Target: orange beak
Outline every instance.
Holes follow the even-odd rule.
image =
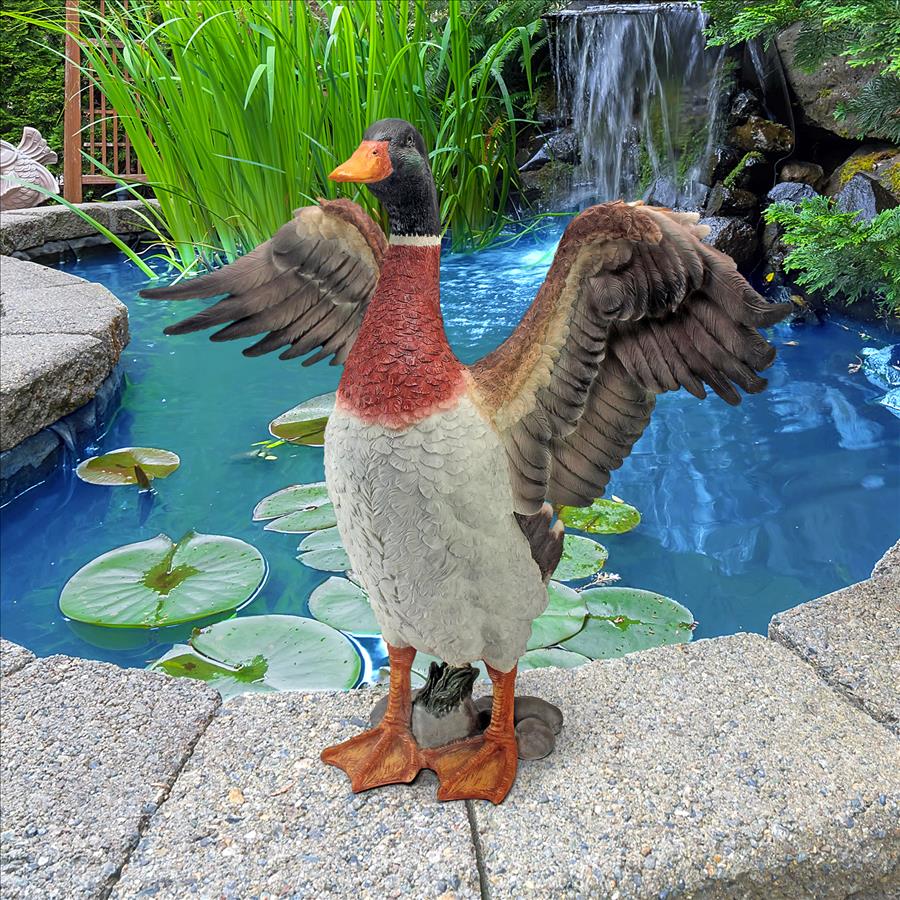
[[[389,145],[388,141],[363,141],[349,159],[340,165],[329,174],[329,179],[338,182],[370,183],[380,181],[389,176],[393,170],[388,150]]]

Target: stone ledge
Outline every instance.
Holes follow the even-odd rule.
[[[3,333],[3,353],[0,359],[0,420],[2,424],[0,450],[8,450],[90,401],[113,370],[128,339],[127,308],[105,288],[33,263],[3,257],[0,261],[3,285],[0,294],[0,327]]]
[[[0,638],[0,678],[14,673],[35,659],[35,655],[25,648],[8,640]]]
[[[358,795],[351,794],[345,774],[319,762],[320,750],[359,731],[379,694],[375,689],[347,693],[294,693],[246,695],[228,702],[200,740],[166,803],[160,808],[127,865],[112,895],[117,898],[145,896],[258,897],[479,897],[479,881],[465,804],[437,804],[435,778],[425,772],[413,786],[392,786]]]
[[[151,814],[156,810],[221,700],[218,695],[200,683],[176,680],[140,670],[124,670],[110,664],[58,657],[37,660],[2,679],[3,789],[2,870],[3,898],[61,898],[105,896]]]
[[[889,574],[858,583],[823,597],[778,614],[771,619],[769,637],[787,647],[812,667],[819,676],[844,694],[854,703],[894,731],[900,734],[900,574]]]
[[[31,255],[40,255],[40,248],[62,242],[78,242],[85,238],[98,236],[102,242],[107,242],[105,236],[99,234],[92,224],[63,204],[41,206],[23,210],[5,211],[0,216],[0,254],[9,255],[20,253]],[[121,236],[143,232],[147,227],[139,214],[144,204],[137,200],[82,203],[78,206],[109,231]],[[148,200],[150,206],[159,206],[156,200]],[[54,245],[47,252],[57,249]]]
[[[882,558],[878,561],[873,569],[872,574],[872,578],[888,575],[895,575],[900,576],[900,539],[892,547],[888,549]]]
[[[645,652],[572,670],[541,670],[522,674],[520,687],[559,705],[567,718],[552,757],[522,766],[514,790],[499,808],[480,802],[473,807],[493,898],[595,896],[626,898],[700,897],[751,900],[827,900],[855,895],[887,898],[900,856],[900,784],[896,742],[889,732],[825,686],[812,671],[785,648],[756,635],[740,635]]]

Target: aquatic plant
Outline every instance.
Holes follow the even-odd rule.
[[[404,0],[381,4],[361,0],[302,2],[278,0],[132,0],[127,9],[117,0],[107,0],[104,14],[83,6],[80,44],[85,76],[96,84],[116,111],[161,206],[164,224],[183,266],[195,264],[197,256],[232,258],[266,239],[289,218],[292,209],[343,190],[327,179],[328,173],[354,150],[368,123],[395,115],[414,123],[426,140],[442,205],[441,214],[456,248],[487,243],[504,226],[506,200],[516,175],[515,152],[518,111],[503,77],[503,61],[512,53],[519,53],[528,91],[531,85],[530,40],[541,27],[540,19],[510,27],[486,47],[477,32],[484,12],[465,11],[458,0],[448,0],[445,17],[433,14],[425,0]],[[351,185],[350,192],[377,217],[382,216],[371,195]],[[19,20],[40,24],[58,35],[64,27],[56,20],[18,15]]]
[[[60,610],[65,616],[81,622],[107,627],[153,628],[191,621],[238,608],[256,593],[266,577],[266,563],[261,553],[253,546],[233,537],[189,532],[176,542],[163,533],[151,539],[114,548],[83,566],[66,583],[60,597]]]
[[[253,521],[268,521],[264,530],[286,533],[306,533],[334,527],[337,524],[333,507],[329,499],[325,482],[313,483],[315,484],[292,485],[262,499],[253,510]]]
[[[148,668],[177,677],[188,677],[204,681],[226,697],[241,693],[295,690],[340,690],[352,688],[358,681],[362,667],[360,655],[350,640],[339,631],[321,622],[304,617],[280,615],[262,615],[228,620],[194,632],[187,645],[178,644]]]
[[[109,486],[138,484],[142,491],[151,490],[151,480],[166,478],[180,466],[180,459],[177,454],[163,449],[140,447],[128,447],[115,450],[83,460],[76,468],[77,477],[90,484]]]

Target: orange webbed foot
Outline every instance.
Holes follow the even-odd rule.
[[[440,783],[437,796],[440,801],[474,799],[484,799],[496,804],[501,803],[507,795],[515,779],[518,761],[517,746],[514,736],[498,736],[487,733],[448,746],[428,751],[427,765],[437,773]]]
[[[383,723],[348,740],[324,750],[321,755],[322,762],[341,768],[350,778],[352,791],[359,792],[387,784],[412,782],[425,764],[417,744],[407,727]]]

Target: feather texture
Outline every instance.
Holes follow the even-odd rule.
[[[376,284],[388,243],[380,228],[357,204],[343,198],[296,209],[293,220],[280,228],[272,238],[229,265],[208,274],[164,288],[141,291],[143,297],[171,300],[227,296],[205,309],[164,330],[172,336],[224,325],[210,336],[212,341],[223,341],[265,335],[243,351],[246,356],[256,356],[283,348],[280,359],[291,359],[319,351],[304,361],[305,366],[332,355],[332,364],[344,362],[354,341]]]
[[[778,322],[788,314],[791,304],[771,304],[751,289],[730,258],[699,241],[704,234],[696,215],[616,201],[591,207],[575,218],[566,230],[544,284],[518,327],[503,345],[470,368],[475,391],[506,447],[518,514],[536,515],[547,500],[554,504],[585,506],[601,495],[612,470],[620,466],[649,422],[657,394],[682,388],[703,399],[708,387],[729,404],[740,403],[740,390],[757,394],[767,383],[757,373],[770,365],[776,353],[756,329]]]

